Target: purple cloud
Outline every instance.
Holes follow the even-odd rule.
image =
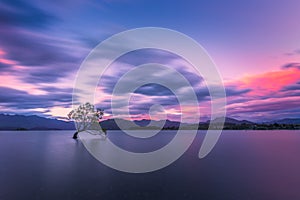
[[[0,104],[5,106],[9,108],[20,109],[24,109],[45,108],[49,108],[55,106],[63,106],[68,107],[70,104],[72,100],[72,95],[71,97],[70,89],[66,90],[66,89],[61,90],[57,87],[54,93],[54,91],[50,93],[43,95],[32,95],[24,91],[19,90],[5,87],[0,87],[0,93],[2,94],[0,97]]]
[[[285,69],[294,68],[300,69],[300,63],[289,63],[285,65],[281,68]]]

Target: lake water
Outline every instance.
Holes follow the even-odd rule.
[[[224,131],[212,152],[203,159],[198,159],[198,153],[205,131],[200,131],[192,145],[182,157],[167,167],[157,171],[141,174],[131,174],[117,171],[102,164],[90,155],[81,142],[71,139],[73,131],[0,131],[0,200],[26,199],[60,199],[64,200],[91,199],[114,199],[119,200],[128,199],[132,200],[137,199],[169,199],[176,200],[191,199],[195,200],[204,199],[235,199],[239,200],[254,199],[281,199],[300,199],[300,131],[287,131]],[[171,140],[176,131],[164,131],[150,140],[133,139],[119,131],[109,131],[108,136],[116,144],[131,151],[146,152],[152,148],[158,149]]]

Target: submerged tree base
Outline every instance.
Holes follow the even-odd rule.
[[[78,137],[78,132],[75,132],[73,136],[73,139],[77,139]]]

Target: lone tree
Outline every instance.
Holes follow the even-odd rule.
[[[74,140],[78,138],[78,133],[84,131],[86,131],[92,134],[95,134],[95,131],[101,134],[106,134],[106,131],[102,130],[100,130],[100,124],[99,126],[100,118],[101,120],[104,113],[103,110],[99,109],[95,109],[94,105],[91,105],[93,104],[87,102],[87,103],[81,105],[77,108],[73,110],[68,114],[68,118],[74,120],[76,125],[76,131],[73,136]]]

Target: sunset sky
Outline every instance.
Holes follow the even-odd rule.
[[[214,61],[223,78],[227,96],[227,115],[234,118],[255,121],[264,121],[276,119],[300,117],[300,0],[258,0],[246,1],[232,0],[224,1],[211,0],[199,1],[193,0],[183,1],[166,0],[162,1],[150,0],[105,0],[101,1],[69,0],[56,1],[12,0],[1,0],[0,5],[0,113],[35,115],[51,117],[64,117],[71,110],[73,86],[77,72],[82,62],[92,49],[103,40],[119,32],[140,27],[160,27],[172,29],[183,33],[194,39],[203,46]],[[189,80],[197,95],[199,106],[203,119],[208,119],[210,104],[209,94],[201,77],[193,72],[189,63],[178,56],[171,53],[148,49],[148,50],[132,52],[119,58],[101,79],[96,94],[95,104],[105,110],[105,118],[117,117],[128,118],[128,116],[112,116],[110,108],[111,92],[118,79],[125,73],[138,65],[153,62],[165,64],[177,70]],[[171,120],[177,120],[180,115],[180,108],[174,94],[168,89],[156,84],[141,86],[132,96],[130,111],[132,119],[149,118],[149,108],[155,104],[161,104]],[[171,75],[164,77],[172,79]],[[133,76],[131,81],[136,81]]]

